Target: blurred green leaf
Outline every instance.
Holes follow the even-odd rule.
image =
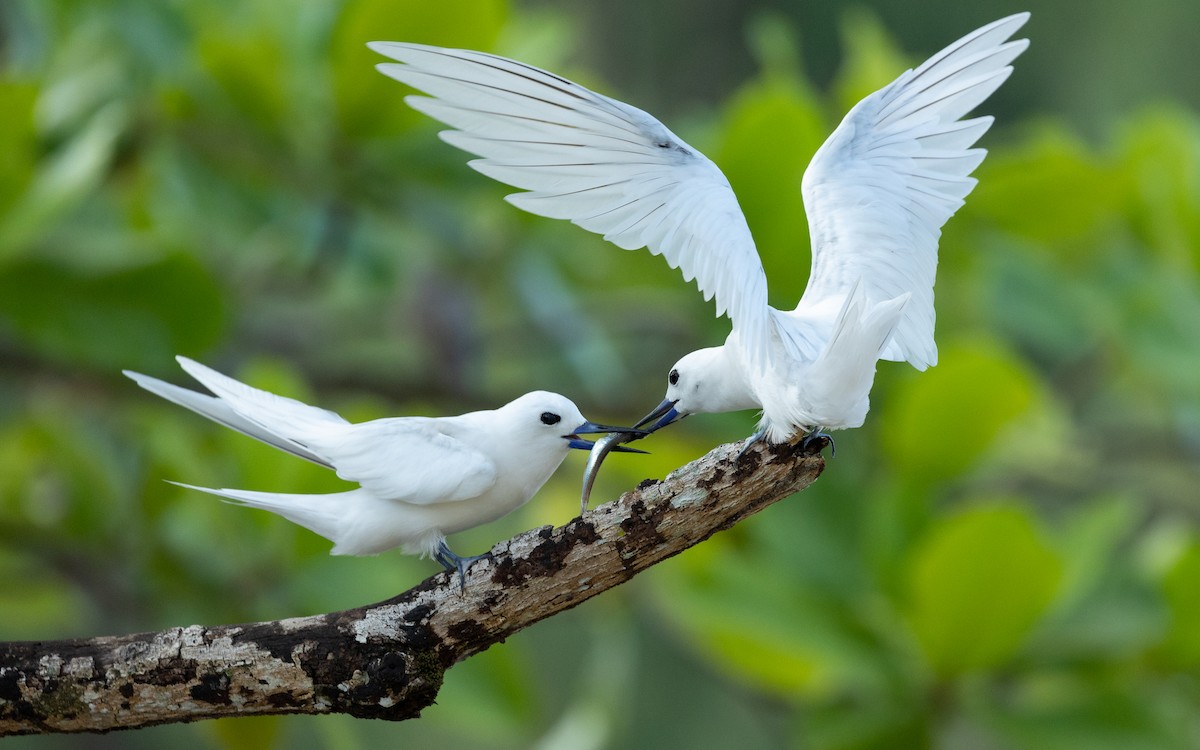
[[[1035,131],[1023,144],[993,150],[976,173],[981,185],[969,197],[972,216],[987,218],[1006,231],[1043,242],[1057,244],[1056,254],[1060,256],[1069,251],[1076,263],[1091,262],[1095,247],[1085,242],[1073,244],[1109,227],[1129,200],[1131,187],[1127,173],[1103,162],[1079,138],[1057,126],[1047,125]]]
[[[371,41],[399,41],[484,50],[492,48],[508,16],[507,0],[444,0],[434,3],[423,0],[350,0],[344,6],[334,32],[330,52],[333,68],[333,82],[342,132],[353,138],[375,137],[395,134],[428,120],[404,104],[403,97],[416,92],[377,72],[373,66],[388,60],[364,46]],[[446,18],[454,18],[454,23],[446,23]]]
[[[267,750],[275,745],[278,741],[284,718],[279,716],[249,716],[233,719],[221,719],[210,722],[205,722],[204,726],[225,750]]]
[[[128,125],[129,115],[122,102],[112,102],[99,109],[84,126],[40,165],[28,189],[10,211],[6,221],[0,224],[0,261],[28,248],[32,240],[52,222],[91,196],[99,187],[106,176],[117,151],[119,140]]]
[[[948,479],[967,471],[993,443],[1002,429],[1022,416],[1034,401],[1036,381],[1018,360],[995,345],[984,341],[941,347],[938,365],[919,375],[912,375],[895,389],[880,418],[890,425],[884,439],[884,448],[907,481],[918,487]]]
[[[1087,596],[1108,576],[1110,564],[1121,543],[1143,515],[1133,498],[1122,496],[1096,499],[1091,503],[1078,509],[1064,526],[1057,548],[1063,553],[1063,583],[1058,604],[1063,607],[1069,606]]]
[[[932,728],[918,696],[913,694],[911,703],[895,702],[873,696],[861,696],[813,709],[804,713],[803,732],[799,733],[795,746],[824,750],[893,750],[897,748],[925,748],[931,745]]]
[[[242,27],[237,34],[228,34],[225,28],[219,33],[204,34],[197,42],[198,60],[208,76],[219,85],[239,114],[247,121],[267,132],[277,132],[282,129],[291,107],[286,83],[289,78],[288,61],[281,44],[260,29]]]
[[[85,394],[68,393],[50,383],[44,390],[29,394],[18,418],[6,425],[0,437],[0,500],[6,507],[3,518],[38,528],[97,539],[120,523],[119,518],[136,504],[125,468],[108,425],[96,417],[100,412]]]
[[[851,551],[839,547],[844,540],[829,539],[832,524],[820,510],[775,507],[768,512],[775,520],[762,518],[713,538],[687,552],[676,563],[655,572],[652,578],[663,612],[695,645],[699,654],[739,680],[791,700],[833,696],[848,690],[876,693],[887,689],[887,668],[879,661],[886,648],[868,616],[870,598],[862,581],[853,584],[858,573]]]
[[[1058,592],[1062,569],[1061,561],[1040,535],[1030,515],[1019,507],[1009,506],[975,507],[939,521],[913,552],[908,569],[911,592],[910,615],[913,628],[933,669],[940,674],[953,676],[1000,665],[1010,659]]]
[[[5,144],[0,150],[0,218],[16,200],[31,180],[37,156],[33,116],[33,107],[39,90],[32,84],[0,79],[0,112],[4,113],[0,118],[0,143]]]
[[[67,624],[77,621],[80,610],[86,608],[86,603],[77,591],[45,565],[44,561],[30,555],[9,536],[22,533],[19,527],[0,524],[0,575],[6,583],[0,590],[0,607],[6,614],[4,634],[7,640],[31,640],[51,638],[57,634],[70,632]]]
[[[986,716],[985,723],[1014,746],[1050,750],[1162,750],[1166,748],[1190,748],[1196,746],[1188,738],[1188,723],[1178,711],[1190,712],[1191,707],[1173,705],[1161,691],[1151,688],[1139,692],[1100,676],[1087,679],[1059,674],[1049,674],[1034,677],[1016,685],[1008,699],[982,711]]]
[[[536,715],[535,685],[533,676],[522,669],[523,648],[510,649],[491,649],[456,666],[447,676],[439,697],[448,705],[461,706],[480,719],[468,732],[475,735],[477,740],[487,743],[517,742]]]
[[[1055,662],[1118,662],[1142,652],[1161,639],[1166,614],[1153,589],[1142,574],[1134,572],[1122,565],[1123,552],[1133,536],[1132,530],[1146,524],[1145,504],[1140,497],[1095,497],[1073,509],[1059,524],[1054,543],[1063,560],[1062,584],[1052,610],[1037,629],[1027,649],[1031,659]]]
[[[752,583],[748,578],[739,577],[740,582],[708,587],[698,587],[694,581],[680,586],[677,592],[667,598],[677,625],[692,638],[700,654],[751,685],[779,696],[822,695],[833,689],[839,677],[832,654],[821,648],[813,637],[813,620],[825,619],[830,613],[824,606],[790,588],[782,590],[776,585],[774,597],[764,601],[754,595],[764,593],[764,586],[743,587]]]
[[[0,323],[10,327],[32,351],[65,364],[85,366],[114,373],[123,368],[157,371],[177,353],[201,351],[213,345],[223,329],[224,309],[220,291],[207,271],[189,255],[169,255],[158,261],[119,270],[90,271],[42,260],[23,260],[0,266]]]
[[[1200,125],[1193,114],[1177,109],[1164,107],[1136,115],[1123,125],[1120,149],[1122,167],[1135,187],[1133,214],[1139,230],[1147,237],[1147,247],[1181,268],[1200,270]]]
[[[772,302],[784,309],[793,307],[803,289],[809,266],[809,239],[800,187],[804,171],[811,157],[829,132],[812,92],[803,83],[791,76],[768,73],[742,88],[725,107],[713,158],[728,178],[749,224],[769,279]]]
[[[1058,363],[1077,361],[1095,349],[1101,336],[1120,312],[1114,307],[1111,292],[1096,285],[1064,284],[1061,258],[1047,253],[1043,247],[1014,246],[1010,240],[979,249],[981,257],[977,259],[981,274],[989,280],[987,307],[996,330],[1014,342],[1014,346],[1031,358],[1041,362]]]
[[[897,48],[888,32],[876,14],[865,8],[851,7],[845,13],[840,26],[842,46],[845,51],[837,76],[837,102],[839,111],[847,112],[862,99],[894,80],[900,73],[912,66],[904,54]]]
[[[1200,542],[1192,542],[1165,575],[1161,585],[1168,605],[1170,620],[1168,632],[1159,649],[1161,657],[1175,668],[1194,669],[1200,666]]]

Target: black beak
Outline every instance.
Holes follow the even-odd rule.
[[[643,429],[620,426],[614,426],[598,424],[588,421],[577,427],[572,433],[563,436],[569,440],[569,448],[591,451],[596,443],[580,438],[579,434],[620,433],[635,435],[639,438],[651,433]],[[639,453],[647,453],[646,451],[630,448],[620,445],[616,445],[608,449],[616,452]]]
[[[647,434],[654,432],[683,417],[676,409],[677,400],[665,399],[641,420],[636,424],[636,428],[643,428],[653,422],[653,426],[647,427]]]

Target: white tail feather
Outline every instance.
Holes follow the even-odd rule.
[[[333,468],[325,459],[304,447],[273,432],[257,422],[249,420],[238,413],[228,403],[220,398],[177,386],[133,371],[125,370],[124,374],[144,389],[167,400],[190,410],[213,421],[279,449],[310,461],[325,468]]]
[[[282,517],[336,543],[340,533],[340,520],[345,514],[345,506],[365,491],[359,489],[329,494],[298,494],[263,492],[223,488],[219,489],[208,488],[177,482],[170,482],[178,486],[218,496],[237,504],[269,511]],[[340,554],[336,544],[330,554]]]
[[[821,353],[807,370],[800,385],[771,399],[771,404],[764,403],[763,425],[770,440],[776,442],[788,439],[798,429],[844,429],[862,426],[869,408],[869,394],[873,384],[878,358],[896,329],[911,295],[907,293],[883,302],[871,303],[862,284],[858,283],[853,287],[836,319],[831,337]]]

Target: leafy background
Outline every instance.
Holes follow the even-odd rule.
[[[631,420],[660,399],[665,370],[685,351],[722,340],[728,324],[656,257],[618,251],[577,228],[520,214],[400,100],[405,90],[374,72],[366,40],[401,39],[494,50],[542,65],[649,109],[717,161],[733,182],[759,243],[777,305],[790,305],[803,287],[809,258],[798,181],[809,156],[851,103],[970,29],[1022,7],[1006,2],[665,2],[509,3],[498,0],[287,2],[7,0],[0,8],[0,639],[43,639],[305,615],[382,600],[433,572],[432,563],[392,553],[375,558],[330,558],[327,542],[268,514],[236,509],[162,481],[293,491],[332,491],[335,478],[146,395],[118,373],[126,367],[182,382],[171,355],[184,352],[260,386],[335,408],[354,420],[408,413],[444,414],[497,404],[536,386],[569,393],[594,420]],[[437,706],[401,725],[325,716],[228,720],[110,735],[9,739],[11,748],[436,746],[462,748],[744,747],[1200,748],[1200,101],[1196,3],[1061,2],[1038,3],[1015,75],[983,109],[997,114],[978,188],[944,232],[938,288],[940,364],[926,373],[882,364],[867,427],[840,435],[838,455],[816,486],[588,604],[526,631],[451,671]],[[656,438],[653,456],[610,459],[595,497],[604,499],[751,431],[753,416],[694,417]],[[468,554],[521,530],[572,518],[583,455],[579,454],[520,512],[454,540]]]

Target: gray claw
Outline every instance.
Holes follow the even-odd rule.
[[[465,593],[465,575],[467,567],[475,561],[488,557],[488,554],[466,557],[460,556],[453,552],[443,539],[434,555],[434,559],[448,570],[457,570],[460,587],[460,593]]]
[[[735,463],[739,462],[747,451],[755,444],[760,441],[763,440],[766,434],[766,427],[754,431],[749,437],[734,459]]]
[[[815,429],[807,435],[806,435],[801,444],[801,448],[808,449],[813,442],[822,439],[827,440],[831,450],[831,458],[836,458],[836,445],[832,436],[823,430]]]

